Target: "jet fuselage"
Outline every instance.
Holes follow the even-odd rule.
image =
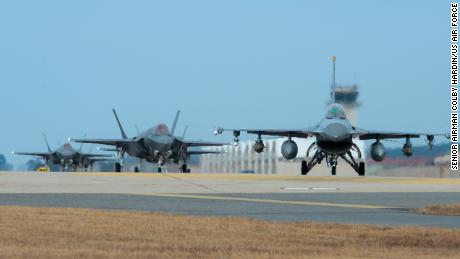
[[[353,127],[350,122],[347,118],[345,114],[344,108],[341,104],[333,103],[328,107],[328,111],[327,115],[323,118],[317,127],[317,131],[316,142],[317,146],[322,150],[327,153],[338,155],[344,154],[351,149],[353,143],[352,138]]]

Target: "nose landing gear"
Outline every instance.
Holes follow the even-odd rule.
[[[323,159],[326,158],[326,161],[329,168],[331,168],[331,173],[334,177],[337,173],[338,158],[340,157],[348,163],[356,172],[360,176],[365,176],[365,163],[356,161],[351,152],[351,150],[355,151],[359,160],[361,157],[361,152],[359,148],[356,144],[353,144],[350,151],[342,155],[328,154],[320,150],[316,147],[316,143],[314,143],[307,149],[307,157],[309,157],[309,153],[316,148],[316,151],[310,161],[303,160],[301,164],[301,175],[306,175],[316,164],[320,164]]]

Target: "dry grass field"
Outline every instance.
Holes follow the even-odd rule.
[[[294,223],[272,222],[237,218],[184,216],[156,213],[124,211],[109,211],[86,209],[40,208],[0,206],[0,257],[41,258],[56,257],[89,258],[101,257],[121,258],[301,258],[460,258],[460,230],[435,228],[397,227],[379,227],[360,225],[327,224],[306,222],[302,223]]]
[[[417,212],[425,214],[439,215],[452,216],[460,216],[460,204],[449,204],[445,205],[434,205],[425,207],[417,210]]]

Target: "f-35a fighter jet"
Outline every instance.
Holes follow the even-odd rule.
[[[69,167],[73,167],[76,172],[77,167],[82,167],[86,169],[88,165],[96,161],[100,161],[107,160],[111,155],[100,154],[82,153],[82,145],[78,151],[72,147],[70,143],[66,143],[57,149],[53,151],[50,147],[47,140],[45,135],[43,134],[44,139],[48,150],[48,152],[12,152],[13,154],[20,155],[28,155],[42,158],[47,166],[49,162],[60,166],[60,171],[67,171]]]
[[[374,161],[383,161],[386,154],[385,148],[381,141],[387,139],[406,139],[402,149],[404,156],[411,156],[413,152],[412,145],[410,139],[425,136],[428,142],[428,147],[432,149],[435,136],[444,134],[401,132],[391,132],[368,130],[362,129],[352,125],[346,116],[344,107],[335,101],[335,57],[332,57],[333,65],[333,81],[331,89],[331,104],[328,106],[326,114],[317,125],[309,128],[301,129],[231,129],[217,128],[214,133],[221,134],[225,131],[232,131],[234,136],[234,141],[237,146],[241,131],[251,134],[255,134],[258,136],[254,144],[254,150],[259,153],[264,151],[265,146],[262,139],[262,135],[285,137],[289,138],[282,144],[281,151],[284,158],[290,160],[296,158],[298,151],[298,145],[290,138],[315,138],[315,140],[307,150],[307,160],[303,160],[301,164],[301,174],[306,175],[316,164],[320,164],[325,159],[328,166],[331,170],[332,175],[336,175],[336,170],[338,158],[342,158],[346,162],[361,176],[365,175],[365,163],[358,160],[361,156],[361,152],[356,144],[351,141],[355,138],[362,140],[376,140],[371,146],[371,156]],[[356,151],[358,158],[352,155],[352,150]]]
[[[115,165],[115,171],[120,172],[123,165],[124,154],[127,153],[131,156],[139,159],[139,165],[134,168],[134,172],[139,172],[141,159],[154,163],[158,163],[158,172],[164,171],[165,165],[169,162],[173,162],[177,164],[181,163],[181,172],[191,172],[187,165],[187,158],[191,155],[196,155],[214,153],[222,153],[219,151],[193,150],[188,150],[189,147],[216,146],[222,146],[228,143],[205,142],[199,141],[187,141],[174,135],[180,111],[177,112],[170,131],[166,124],[161,123],[140,133],[133,138],[128,138],[122,126],[115,110],[112,110],[121,133],[121,139],[72,139],[72,141],[83,143],[93,143],[114,146],[114,151],[117,151],[119,160]]]

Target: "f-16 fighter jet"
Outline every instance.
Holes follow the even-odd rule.
[[[383,161],[386,154],[385,148],[381,141],[388,139],[405,139],[405,143],[402,148],[403,154],[409,157],[414,153],[410,139],[425,136],[427,140],[429,149],[433,148],[434,137],[442,134],[403,132],[390,132],[361,129],[351,124],[345,113],[344,107],[335,100],[335,64],[336,58],[332,56],[333,66],[333,77],[331,89],[331,104],[327,107],[327,111],[325,115],[318,124],[312,127],[301,129],[231,129],[217,128],[214,133],[221,134],[225,131],[232,131],[234,136],[234,143],[238,145],[240,133],[244,132],[257,135],[254,145],[254,150],[259,153],[264,151],[265,146],[262,137],[263,135],[283,137],[289,138],[281,145],[281,153],[284,158],[290,160],[296,158],[298,151],[298,146],[291,138],[314,138],[315,140],[307,150],[307,160],[301,161],[301,174],[306,175],[315,165],[321,163],[324,159],[331,170],[332,175],[336,175],[336,170],[339,157],[346,162],[361,176],[365,176],[365,163],[358,160],[361,156],[361,152],[358,147],[353,141],[354,137],[363,140],[374,140],[370,151],[372,159],[376,161]],[[352,155],[352,150],[357,153],[357,158]]]

